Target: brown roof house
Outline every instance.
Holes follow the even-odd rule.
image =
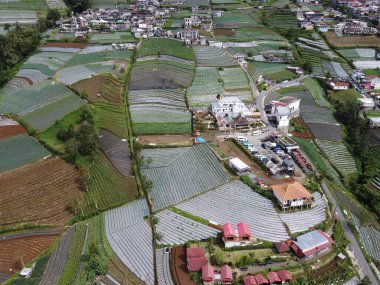
[[[283,210],[291,208],[307,206],[312,203],[311,197],[312,199],[312,194],[300,183],[296,181],[293,182],[274,185],[272,187],[273,193],[277,199],[279,204]]]

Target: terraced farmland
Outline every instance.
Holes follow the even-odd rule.
[[[240,68],[224,68],[223,70],[219,70],[219,72],[220,76],[223,81],[223,85],[225,90],[237,91],[235,90],[238,89],[246,89],[251,90],[249,84],[248,80],[245,73],[242,68],[238,67]]]
[[[193,66],[172,61],[147,61],[145,62],[139,62],[135,64],[132,70],[131,75],[130,81],[129,90],[156,89],[168,89],[185,88],[190,85],[194,75],[194,68]]]
[[[318,147],[322,149],[322,150],[326,155],[333,166],[343,175],[351,174],[357,172],[356,164],[354,159],[347,149],[343,143],[335,142],[320,140],[316,140]]]
[[[37,21],[37,13],[36,11],[26,10],[14,10],[8,9],[10,10],[0,10],[0,25],[9,24],[17,24],[15,23],[24,24],[35,24]],[[25,9],[26,7],[22,8],[20,9]]]
[[[95,33],[91,34],[90,41],[88,42],[92,43],[103,44],[120,43],[133,42],[137,42],[138,40],[133,36],[131,32],[111,32],[109,33]]]
[[[105,154],[98,152],[95,157],[93,165],[90,166],[89,173],[86,184],[89,190],[86,193],[83,208],[83,212],[90,213],[97,209],[101,210],[105,210],[136,199],[137,193],[135,181],[133,177],[126,177],[118,171],[110,161],[106,158]]]
[[[270,25],[276,28],[283,29],[299,29],[299,27],[297,19],[294,15],[293,13],[273,13],[270,17],[269,21]]]
[[[88,99],[92,102],[108,102],[117,104],[121,102],[121,90],[122,84],[120,80],[115,76],[111,74],[105,74],[107,75],[101,74],[103,75],[96,75],[91,78],[80,81],[71,86],[80,93],[86,91],[88,95]]]
[[[258,23],[249,15],[249,11],[232,10],[230,11],[225,11],[223,12],[221,17],[218,17],[214,18],[214,22],[217,28],[224,28],[229,29],[255,25]]]
[[[0,247],[1,251],[0,260],[0,273],[7,274],[11,273],[15,273],[23,268],[23,264],[26,264],[30,262],[47,250],[57,237],[59,235],[55,234],[39,235],[33,235],[26,237],[21,237],[19,238],[15,237],[0,241]]]
[[[232,56],[222,49],[214,47],[204,46],[194,46],[193,49],[194,49],[197,66],[202,67],[220,67],[235,66],[238,64],[237,63]]]
[[[126,138],[127,123],[126,120],[126,111],[125,106],[121,105],[116,105],[104,103],[94,103],[95,108],[96,120],[98,122],[99,128],[108,130],[113,133],[117,136],[121,138]]]
[[[99,130],[99,145],[102,151],[105,153],[112,163],[118,170],[121,173],[125,176],[133,176],[131,158],[129,152],[128,145],[127,141],[116,136],[112,133],[106,130]]]
[[[45,129],[63,116],[75,110],[86,102],[82,100],[69,89],[60,84],[53,84],[46,81],[27,89],[23,89],[10,93],[4,94],[0,99],[1,101],[0,112],[7,114],[15,114],[20,117],[32,127],[41,131]]]
[[[314,100],[316,104],[322,107],[326,107],[328,108],[331,106],[330,105],[326,98],[326,94],[324,90],[315,79],[309,77],[304,80],[304,82],[305,86],[309,89],[312,94]]]
[[[194,146],[168,166],[155,168],[151,167],[141,169],[142,174],[147,176],[147,178],[153,182],[153,187],[151,193],[151,197],[153,201],[153,208],[155,211],[178,203],[195,195],[222,184],[230,178],[229,174],[225,171],[207,144]],[[150,159],[143,152],[142,154],[146,159]],[[160,153],[160,148],[156,150]]]
[[[285,228],[271,201],[263,197],[255,192],[243,183],[239,181],[232,181],[217,188],[180,204],[175,207],[182,210],[205,219],[214,221],[221,225],[227,222],[236,224],[242,221],[248,224],[253,236],[260,239],[274,242],[283,241],[289,238]]]
[[[161,234],[161,239],[156,241],[158,244],[167,245],[175,245],[184,244],[188,241],[202,240],[206,239],[210,237],[216,237],[220,231],[199,223],[175,213],[169,210],[165,210],[158,213],[154,216],[160,220],[156,225],[156,231]]]
[[[74,56],[74,53],[68,52],[52,52],[42,51],[31,56],[21,67],[21,69],[36,69],[49,76],[52,76],[56,70],[62,66],[63,64]]]
[[[65,63],[64,67],[70,67],[78,65],[93,63],[98,62],[103,62],[113,60],[119,60],[128,61],[132,55],[131,51],[126,49],[122,50],[113,50],[111,46],[87,46]]]
[[[369,256],[378,262],[380,262],[380,232],[378,231],[374,228],[370,226],[362,226],[360,223],[359,219],[353,214],[351,214],[352,220],[354,224],[357,231],[358,231],[360,240],[364,248]]]
[[[16,225],[22,223],[31,223],[61,225],[65,224],[69,218],[73,216],[75,209],[70,209],[71,202],[80,201],[83,194],[84,186],[83,181],[78,171],[72,166],[58,158],[52,158],[10,171],[0,174],[0,214],[0,226]],[[24,199],[20,199],[20,197],[28,197]],[[32,153],[30,150],[26,152]]]
[[[324,199],[320,193],[316,192],[313,195],[314,201],[312,205],[310,210],[304,209],[306,210],[299,211],[292,213],[281,213],[280,217],[283,222],[286,223],[291,233],[304,232],[326,220],[326,203]]]
[[[137,276],[143,281],[149,285],[153,285],[154,283],[153,248],[152,243],[153,238],[151,228],[144,220],[144,216],[148,215],[149,211],[145,199],[140,199],[140,200],[127,204],[121,207],[105,212],[106,222],[105,226],[107,238],[113,250],[124,264]]]
[[[217,95],[223,93],[224,89],[219,72],[215,68],[209,67],[197,67],[196,70],[195,77],[191,86],[187,90],[187,95],[189,102],[191,106],[209,106],[211,102],[215,99]]]
[[[39,143],[32,137],[26,134],[20,134],[15,136],[10,137],[0,140],[0,172],[9,170],[20,167],[27,164],[34,162],[43,158],[51,154]]]
[[[162,134],[191,133],[191,114],[187,109],[184,92],[167,89],[161,89],[157,90],[135,90],[129,92],[129,101],[131,117],[133,123],[132,127],[135,134]]]

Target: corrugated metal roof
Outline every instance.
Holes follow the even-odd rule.
[[[293,242],[303,251],[308,250],[308,249],[317,247],[318,246],[324,244],[328,242],[328,239],[322,234],[319,231],[315,230],[297,237],[297,241]]]

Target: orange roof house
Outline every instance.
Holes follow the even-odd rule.
[[[311,203],[312,194],[300,183],[296,181],[295,182],[272,185],[273,194],[274,194],[282,208],[295,207],[306,205]]]

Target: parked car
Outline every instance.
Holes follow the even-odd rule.
[[[249,143],[246,145],[246,149],[247,148],[249,149],[254,148],[253,144]]]
[[[242,136],[238,136],[237,139],[238,142],[242,143],[246,141],[248,141],[246,137]]]
[[[272,156],[271,160],[273,163],[278,164],[279,162],[279,160],[277,158],[273,157]]]

